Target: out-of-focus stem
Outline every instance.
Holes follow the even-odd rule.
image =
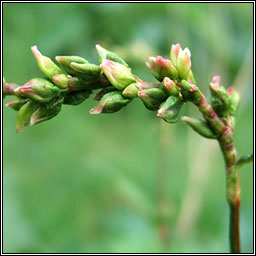
[[[227,199],[229,204],[230,212],[229,234],[230,240],[230,247],[231,253],[241,253],[240,240],[240,227],[239,229],[240,223],[240,186],[239,173],[236,167],[237,155],[233,140],[233,133],[230,127],[226,127],[225,131],[219,139],[220,146],[224,157],[226,166],[227,186]]]
[[[213,109],[212,105],[208,102],[203,94],[201,94],[201,100],[196,104],[203,115],[206,121],[208,121],[214,131],[218,136],[218,140],[222,151],[225,162],[226,169],[227,185],[226,184],[227,192],[227,200],[229,204],[230,212],[229,234],[230,238],[230,247],[231,253],[240,253],[241,250],[240,245],[240,232],[239,228],[240,222],[240,183],[238,170],[236,167],[237,158],[237,154],[233,139],[233,133],[232,129],[223,122]]]

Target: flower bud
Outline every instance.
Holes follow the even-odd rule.
[[[77,77],[83,82],[89,84],[97,81],[102,75],[100,67],[94,64],[87,63],[85,64],[80,64],[73,62],[70,65],[70,66],[74,71]]]
[[[132,98],[131,99],[136,97],[138,96],[137,94],[139,89],[138,88],[136,83],[132,83],[126,87],[123,91],[122,93],[123,95],[124,96],[128,98]]]
[[[147,89],[138,91],[138,95],[144,104],[147,109],[152,110],[156,110],[160,107],[159,106],[167,97],[166,93],[161,89],[157,88],[150,88],[152,89]]]
[[[177,61],[179,53],[181,49],[181,48],[180,44],[172,44],[170,52],[170,58],[172,62],[176,67],[177,65]]]
[[[230,103],[229,114],[232,116],[236,116],[238,108],[239,108],[240,99],[240,95],[239,95],[238,91],[236,91],[233,87],[229,87],[228,89],[228,93],[230,97]]]
[[[156,57],[152,57],[151,55],[148,59],[148,61],[146,63],[147,66],[151,72],[157,80],[161,81],[161,78],[158,72],[158,67],[156,61]]]
[[[191,128],[202,136],[211,139],[216,139],[217,137],[206,122],[200,119],[188,117],[184,116],[183,118],[182,116],[182,120],[190,126]]]
[[[60,111],[62,106],[62,103],[64,99],[62,95],[60,95],[49,102],[45,104],[41,104],[38,109],[34,112],[33,113],[30,119],[30,125],[32,126],[44,121],[48,120],[52,118],[57,115]]]
[[[177,97],[173,96],[169,96],[166,101],[162,103],[159,110],[158,111],[157,116],[163,118],[166,122],[170,123],[174,123],[177,122],[177,119],[180,111],[184,103],[184,101],[183,101]]]
[[[200,101],[202,96],[201,93],[201,92],[197,86],[185,80],[182,80],[180,84],[181,92],[182,96],[185,101],[190,101],[196,104]]]
[[[158,73],[160,77],[161,81],[165,78],[163,77],[168,77],[172,79],[177,79],[178,77],[178,72],[177,70],[171,61],[163,58],[162,56],[157,56],[156,59],[156,61]]]
[[[112,85],[116,87],[118,90],[122,90],[130,84],[134,82],[136,82],[136,80],[132,73],[131,73],[130,69],[123,65],[119,63],[111,61],[112,60],[103,59],[102,63],[100,66],[106,76]]]
[[[6,107],[10,107],[15,110],[17,111],[29,100],[20,98],[11,102],[6,103],[5,105]]]
[[[130,101],[129,99],[125,99],[119,91],[112,91],[114,92],[110,92],[104,95],[97,106],[90,110],[91,115],[92,114],[109,113],[113,113],[119,110],[128,104]]]
[[[163,77],[168,77],[172,79],[177,79],[178,77],[178,72],[171,61],[163,58],[162,56],[159,56],[155,57],[149,57],[147,62],[146,63],[147,66],[150,70],[157,80],[161,81],[165,78]]]
[[[63,104],[72,105],[78,105],[82,103],[85,99],[89,98],[89,97],[91,93],[91,91],[83,90],[85,91],[77,91],[71,92],[65,95],[65,96]]]
[[[224,87],[219,84],[221,84],[220,77],[218,76],[214,76],[213,75],[212,80],[210,83],[211,99],[211,103],[214,109],[217,113],[219,115],[222,117],[226,117],[228,114],[230,106],[230,96],[229,96],[227,91]]]
[[[183,49],[185,50],[180,50],[178,56],[177,63],[177,67],[176,65],[179,75],[180,79],[187,79],[188,76],[191,69],[191,54],[189,49],[187,48]]]
[[[38,64],[39,69],[50,79],[52,79],[52,77],[58,74],[62,74],[63,73],[62,71],[49,57],[43,56],[37,48],[37,46],[32,46],[31,48],[32,52],[34,55]]]
[[[127,68],[128,66],[128,64],[121,58],[116,54],[112,52],[105,49],[99,45],[97,43],[96,48],[97,52],[99,56],[99,63],[101,64],[104,59],[106,59],[125,65]]]
[[[55,86],[50,82],[44,79],[40,78],[34,78],[22,86],[19,87],[15,89],[15,94],[18,96],[25,96],[33,100],[41,103],[45,103],[56,97],[60,92],[59,88]]]
[[[179,90],[177,86],[174,81],[167,77],[165,77],[162,83],[163,86],[170,95],[178,97],[179,95]]]
[[[73,62],[80,64],[84,64],[89,63],[87,60],[81,57],[77,56],[56,56],[55,58],[58,63],[60,63],[65,70],[68,74],[74,76],[75,74],[74,70],[70,67],[70,64]]]
[[[52,79],[53,83],[59,87],[63,89],[67,88],[68,86],[68,76],[65,74],[58,74],[52,77]]]
[[[18,133],[22,131],[30,122],[31,117],[32,115],[36,110],[39,106],[39,104],[33,101],[28,101],[20,108],[17,115],[16,126],[16,132]]]

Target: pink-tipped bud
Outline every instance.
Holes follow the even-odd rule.
[[[109,113],[113,113],[118,111],[125,106],[130,102],[130,100],[123,97],[122,93],[118,91],[114,91],[106,94],[102,97],[98,105],[92,109],[90,111],[91,114]]]
[[[34,78],[22,86],[19,87],[15,89],[14,93],[18,96],[24,96],[38,102],[43,103],[49,102],[50,100],[54,98],[58,95],[60,94],[60,89],[47,80],[40,78]]]
[[[170,54],[170,58],[172,62],[175,66],[177,65],[177,61],[179,53],[181,49],[181,48],[180,44],[172,44]]]
[[[212,83],[213,87],[220,87],[221,83],[221,77],[219,76],[212,76],[212,79],[210,83],[211,85]]]
[[[163,87],[167,90],[170,95],[178,97],[179,95],[179,90],[177,86],[174,81],[167,77],[165,77],[162,83]]]
[[[183,49],[185,50],[180,50],[178,55],[177,64],[177,69],[179,73],[179,77],[182,79],[187,79],[190,71],[191,69],[191,54],[189,49],[187,48]]]
[[[31,47],[32,52],[35,57],[38,64],[39,69],[50,79],[52,79],[52,77],[58,74],[62,74],[63,73],[61,69],[49,58],[45,56],[43,56],[37,48],[37,46],[36,45]]]
[[[107,59],[103,59],[101,64],[100,67],[103,71],[106,76],[112,85],[118,89],[118,90],[122,90],[128,86],[130,84],[137,81],[136,80],[135,77],[134,77],[129,68],[124,65]]]
[[[169,77],[172,79],[177,79],[178,77],[178,72],[171,61],[163,58],[162,56],[159,56],[155,57],[149,57],[147,62],[146,63],[146,64],[150,70],[157,80],[161,81],[165,78],[163,77]]]
[[[147,61],[146,64],[149,69],[153,75],[154,75],[157,80],[160,80],[160,77],[158,73],[158,70],[156,62],[156,57],[154,57],[150,56]]]

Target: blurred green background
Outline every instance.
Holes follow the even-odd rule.
[[[88,111],[97,103],[93,99],[75,107],[65,105],[58,117],[32,128],[26,128],[22,134],[15,134],[16,111],[4,109],[3,123],[4,199],[3,223],[4,238],[3,242],[4,252],[12,253],[125,252],[148,252],[219,253],[228,252],[228,207],[225,197],[225,180],[224,163],[217,142],[205,139],[196,134],[180,121],[175,125],[170,125],[155,117],[155,113],[146,110],[141,101],[137,99],[124,109],[112,115],[90,115]],[[209,97],[208,85],[212,75],[220,74],[224,85],[236,87],[242,98],[237,120],[235,139],[239,156],[251,153],[253,149],[253,70],[252,62],[253,4],[246,3],[226,4],[172,4],[142,4],[138,3],[120,4],[97,3],[53,4],[3,3],[3,64],[6,81],[22,84],[34,76],[41,76],[29,47],[36,44],[45,55],[52,58],[56,55],[80,55],[97,64],[95,44],[98,43],[122,56],[132,67],[135,74],[148,81],[155,81],[144,64],[148,56],[160,55],[168,56],[171,44],[179,42],[182,47],[189,47],[192,53],[193,72],[202,91]],[[242,202],[241,211],[242,251],[253,252],[253,180],[252,165],[248,165],[241,170]],[[196,108],[189,103],[182,109],[182,115],[199,116]]]

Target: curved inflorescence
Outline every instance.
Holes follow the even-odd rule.
[[[65,72],[61,69],[49,58],[41,54],[35,45],[31,47],[39,68],[46,78],[34,78],[21,86],[4,81],[3,95],[15,95],[17,99],[5,105],[18,111],[16,127],[16,131],[20,132],[28,125],[34,125],[52,118],[60,112],[62,104],[75,105],[80,104],[97,90],[93,98],[100,102],[90,112],[91,114],[112,113],[121,109],[131,102],[136,97],[140,98],[147,109],[157,112],[157,116],[170,123],[176,123],[180,111],[186,101],[190,101],[197,105],[204,116],[204,120],[186,117],[182,119],[202,136],[214,139],[218,138],[221,131],[227,125],[233,129],[234,125],[234,119],[239,103],[239,94],[231,87],[226,90],[220,83],[220,77],[215,76],[210,84],[211,96],[211,107],[205,99],[195,82],[191,68],[191,54],[188,48],[182,49],[179,44],[171,46],[170,61],[160,56],[148,58],[146,64],[154,76],[160,82],[152,83],[143,81],[137,76],[133,74],[131,69],[125,61],[116,54],[105,49],[99,45],[95,45],[99,56],[99,65],[92,64],[82,57],[76,56],[56,56],[56,61],[60,63]],[[216,120],[212,118],[219,116]]]
[[[14,95],[17,99],[5,105],[18,111],[16,126],[16,131],[20,132],[28,125],[34,125],[52,118],[60,112],[63,104],[72,105],[78,105],[93,94],[93,98],[99,103],[90,110],[90,114],[111,113],[117,112],[128,104],[135,98],[140,98],[147,110],[157,111],[157,116],[169,123],[177,122],[180,111],[186,102],[191,102],[197,106],[202,115],[202,119],[187,117],[181,119],[202,136],[211,139],[216,139],[219,143],[225,160],[227,180],[227,198],[230,208],[230,243],[232,252],[240,252],[239,222],[240,190],[238,170],[242,164],[251,161],[252,157],[242,157],[237,163],[237,155],[233,140],[235,118],[239,104],[239,94],[233,87],[225,88],[221,83],[219,76],[213,76],[210,85],[211,98],[209,103],[196,83],[191,68],[191,54],[188,48],[182,49],[180,45],[171,45],[170,59],[166,59],[160,56],[148,58],[146,65],[158,81],[154,83],[143,81],[133,73],[130,67],[124,60],[114,53],[105,49],[99,45],[95,45],[99,58],[99,65],[92,64],[82,57],[76,56],[56,56],[56,61],[61,65],[65,72],[60,68],[49,58],[41,54],[35,45],[31,47],[39,68],[45,76],[44,78],[34,78],[21,86],[3,81],[3,95]]]

